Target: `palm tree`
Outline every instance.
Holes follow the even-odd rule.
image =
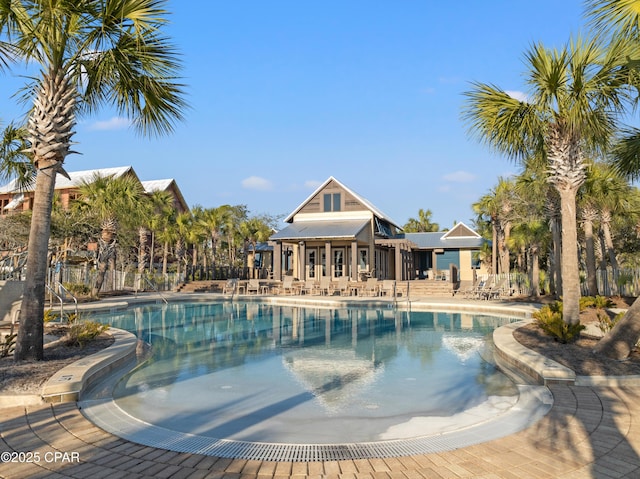
[[[0,140],[0,178],[4,180],[16,179],[18,189],[25,189],[32,185],[35,175],[35,170],[27,151],[30,146],[27,139],[28,133],[25,128],[16,126],[12,123],[7,126],[2,132]]]
[[[603,35],[612,35],[618,38],[627,39],[636,46],[640,45],[640,2],[636,0],[587,0],[586,4],[587,12],[591,19],[592,25]],[[595,352],[618,359],[624,359],[629,355],[640,337],[640,297],[634,303],[625,315],[605,337],[601,339],[595,348]],[[615,164],[622,173],[632,178],[638,178],[640,174],[640,129],[630,129],[625,131],[622,139],[614,149]],[[637,75],[632,80],[638,84],[638,55],[628,55],[631,60],[628,65],[632,74]]]
[[[509,273],[510,265],[510,255],[508,243],[513,217],[513,210],[515,202],[515,182],[504,178],[499,178],[498,185],[472,206],[479,218],[486,216],[489,220],[492,226],[492,260],[493,264],[492,269],[492,273]]]
[[[223,227],[228,221],[228,217],[230,213],[230,205],[223,205],[215,208],[208,208],[203,211],[200,220],[201,224],[209,233],[211,244],[211,266],[213,271],[214,279],[216,276],[216,258],[218,245],[222,234]]]
[[[151,244],[149,250],[149,271],[154,272],[155,244],[157,233],[165,228],[167,222],[174,213],[175,209],[173,196],[169,192],[157,190],[152,192],[149,197],[151,209],[148,213],[147,222],[148,227],[151,234]]]
[[[418,214],[418,218],[410,218],[407,222],[403,227],[404,231],[409,233],[416,232],[437,232],[441,229],[438,224],[432,222],[432,212],[430,209],[424,210],[419,208]]]
[[[96,215],[100,222],[101,231],[98,240],[98,273],[92,289],[92,296],[97,297],[99,292],[102,287],[109,264],[115,263],[115,256],[119,229],[122,225],[130,229],[136,229],[140,223],[140,212],[145,210],[145,202],[146,198],[142,186],[136,177],[128,175],[115,178],[110,176],[102,176],[96,173],[92,179],[81,184],[79,190],[85,209]]]
[[[28,128],[33,163],[37,171],[26,278],[20,319],[21,325],[14,355],[15,360],[43,359],[43,319],[52,200],[57,172],[64,173],[63,164],[71,149],[77,114],[93,114],[103,105],[109,105],[133,121],[133,126],[142,134],[156,135],[172,132],[174,122],[182,117],[181,112],[185,107],[183,87],[174,80],[179,69],[178,54],[161,31],[166,19],[165,0],[117,0],[47,1],[15,0],[2,3],[0,10],[0,39],[16,59],[40,67],[33,80],[24,91],[33,99],[33,107],[29,113]]]
[[[579,323],[579,307],[580,289],[577,242],[576,194],[585,179],[586,169],[584,157],[587,152],[598,151],[608,146],[619,125],[619,113],[623,112],[629,93],[624,87],[628,78],[620,67],[626,61],[627,45],[620,42],[604,50],[593,40],[585,40],[578,38],[561,49],[549,50],[540,44],[534,45],[526,55],[529,70],[527,80],[531,92],[525,101],[516,100],[503,90],[488,84],[475,83],[472,91],[466,93],[467,99],[463,114],[471,129],[482,140],[498,151],[519,162],[538,155],[547,159],[548,180],[558,192],[561,207],[562,237],[563,318],[566,323]]]
[[[239,233],[243,236],[245,243],[250,244],[252,259],[251,265],[255,268],[255,263],[257,243],[267,241],[269,237],[273,234],[273,230],[264,218],[254,217],[242,222],[239,226]],[[253,278],[253,274],[255,270],[249,270],[250,277]],[[245,261],[245,267],[249,266],[247,261]]]

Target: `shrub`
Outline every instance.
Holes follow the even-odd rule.
[[[592,296],[584,296],[580,298],[580,311],[590,307],[598,309],[610,308],[616,305],[608,298],[604,296],[599,295],[594,297]]]
[[[594,299],[593,303],[593,307],[597,308],[598,309],[610,308],[616,305],[615,304],[615,303],[608,298],[603,296],[598,295]]]
[[[0,358],[6,357],[13,353],[15,346],[17,334],[16,333],[12,333],[5,336],[4,341],[0,345]]]
[[[612,320],[609,315],[602,311],[598,311],[598,322],[599,322],[598,326],[604,335],[609,332],[615,325],[624,315],[624,312],[618,313]]]
[[[557,301],[543,307],[532,315],[536,321],[537,326],[541,328],[544,332],[563,344],[574,341],[578,338],[581,331],[585,329],[585,326],[581,324],[567,324],[563,321],[562,314],[562,303]]]
[[[72,294],[75,296],[86,296],[90,295],[91,291],[90,287],[83,283],[67,283],[63,283],[64,288],[68,290]]]
[[[66,336],[66,344],[70,346],[76,346],[83,347],[88,342],[95,339],[109,328],[109,325],[103,324],[93,321],[86,321],[82,322],[76,322],[71,325]]]
[[[586,309],[586,308],[593,307],[595,299],[593,296],[581,296],[580,299],[579,303],[579,307],[580,311],[582,311]]]
[[[60,317],[58,313],[50,309],[46,310],[45,310],[43,319],[45,324],[53,321],[57,321]]]

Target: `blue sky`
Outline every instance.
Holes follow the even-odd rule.
[[[433,219],[444,228],[461,221],[469,223],[473,217],[471,206],[496,183],[498,177],[515,173],[518,167],[470,138],[460,118],[464,91],[469,91],[472,80],[493,83],[508,91],[523,92],[524,52],[535,41],[551,47],[565,44],[571,35],[585,30],[582,0],[470,0],[443,2],[434,0],[248,1],[171,0],[167,4],[172,13],[169,31],[183,56],[190,109],[171,137],[143,140],[128,128],[128,123],[106,107],[97,116],[79,119],[75,149],[83,154],[69,156],[65,167],[70,171],[132,164],[142,180],[175,178],[189,205],[246,204],[252,214],[287,215],[330,175],[335,177],[365,197],[401,225],[421,208],[433,210]],[[23,82],[20,70],[0,76],[0,119],[3,124],[20,117],[24,110],[11,96]]]

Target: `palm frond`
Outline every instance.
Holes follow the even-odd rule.
[[[635,181],[640,178],[640,129],[626,129],[618,142],[614,146],[611,153],[612,163],[615,169],[621,174]]]
[[[540,111],[533,104],[516,99],[504,91],[494,86],[481,83],[474,83],[474,89],[464,94],[467,98],[462,115],[471,133],[497,151],[506,155],[512,159],[521,160],[529,156],[541,147],[545,125],[540,115]]]
[[[593,28],[601,36],[611,36],[614,32],[623,37],[637,38],[640,33],[640,0],[585,0],[585,6],[586,14],[589,19],[589,26]]]
[[[32,186],[35,179],[35,168],[27,152],[29,145],[27,139],[28,134],[25,128],[9,124],[3,131],[0,140],[0,178],[5,180],[14,179],[19,190],[23,190]]]

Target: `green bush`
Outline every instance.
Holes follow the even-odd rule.
[[[82,322],[76,322],[71,325],[66,336],[66,344],[70,346],[76,346],[83,347],[88,342],[95,339],[109,328],[109,325],[99,323],[92,321],[86,321]]]
[[[604,335],[609,332],[615,325],[624,315],[624,312],[618,313],[612,320],[609,315],[602,311],[598,311],[598,322],[599,322],[598,326]]]
[[[616,305],[607,297],[598,295],[594,297],[592,296],[584,296],[580,298],[580,311],[590,307],[598,309],[610,308]]]
[[[91,292],[91,288],[87,285],[83,283],[63,283],[63,287],[75,296],[89,296]]]
[[[581,331],[585,329],[585,326],[581,324],[567,324],[563,321],[562,314],[562,303],[557,301],[543,307],[538,311],[533,314],[537,326],[541,328],[544,332],[563,344],[574,341],[579,337]]]
[[[11,333],[6,336],[3,341],[0,345],[0,358],[6,357],[13,353],[15,346],[17,334],[15,333]]]
[[[43,319],[45,324],[59,319],[59,314],[50,309],[44,311],[44,317]]]

